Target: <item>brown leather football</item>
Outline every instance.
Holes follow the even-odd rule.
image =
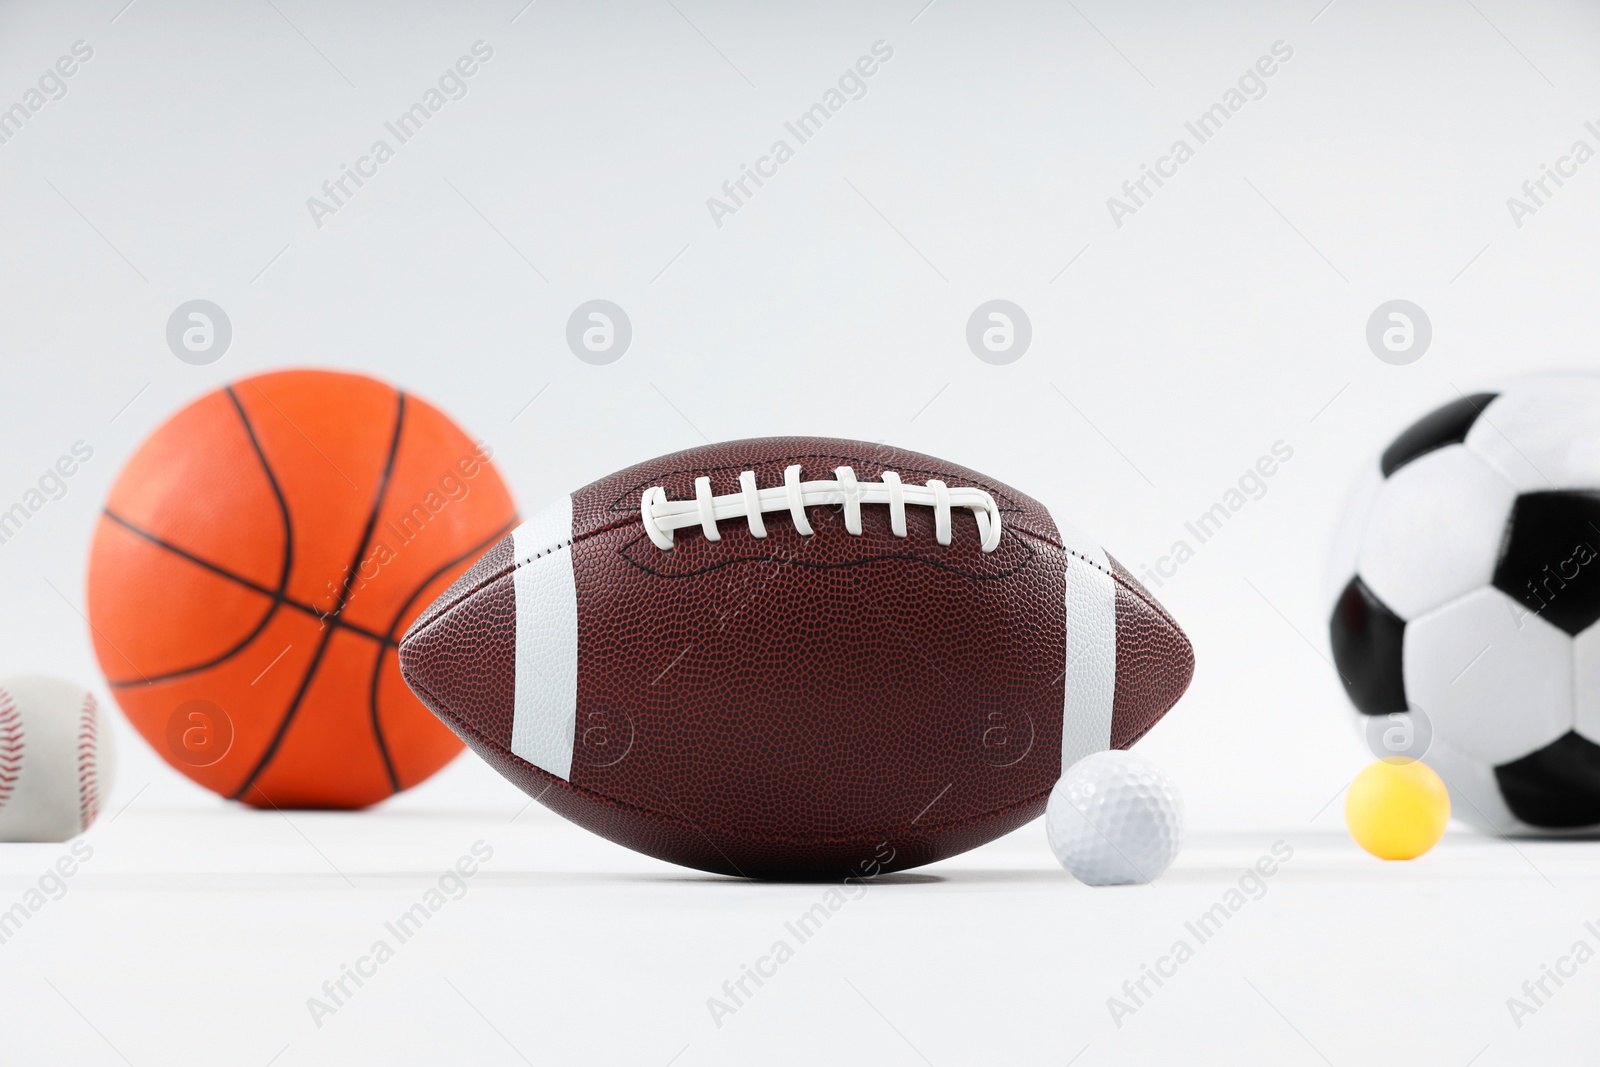
[[[1154,725],[1184,692],[1194,671],[1192,647],[1170,616],[1120,564],[1037,501],[974,471],[914,452],[844,439],[770,438],[709,445],[650,460],[582,488],[536,515],[496,545],[418,618],[399,646],[401,672],[417,696],[493,767],[556,812],[618,843],[689,867],[747,877],[865,877],[931,862],[980,845],[1037,817],[1065,766],[1096,750],[1129,747]]]

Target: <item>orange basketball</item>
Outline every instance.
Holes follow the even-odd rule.
[[[359,808],[423,781],[454,757],[462,745],[406,688],[396,664],[396,643],[416,615],[515,523],[513,502],[483,447],[429,404],[365,376],[319,371],[287,371],[249,378],[202,397],[173,416],[139,447],[111,490],[93,542],[89,572],[89,614],[99,663],[121,707],[146,740],[174,767],[211,790],[256,807]]]

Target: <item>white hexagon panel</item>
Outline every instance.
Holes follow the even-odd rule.
[[[1492,411],[1474,422],[1463,443],[1505,478],[1518,492],[1534,492],[1554,488],[1600,488],[1600,435],[1595,434],[1593,421],[1600,406],[1600,379],[1578,376],[1528,379],[1492,401]]]
[[[1511,484],[1463,446],[1455,445],[1425,455],[1390,476],[1375,498],[1362,535],[1357,570],[1379,599],[1405,620],[1415,618],[1491,581],[1505,527],[1516,496]]]
[[[1589,741],[1600,744],[1600,624],[1590,626],[1573,639],[1574,679],[1574,727],[1577,733]]]
[[[1430,720],[1435,737],[1444,738],[1467,755],[1493,766],[1513,761],[1549,744],[1573,728],[1573,641],[1560,630],[1525,610],[1496,588],[1482,588],[1406,624],[1403,653],[1403,676],[1408,703]]]

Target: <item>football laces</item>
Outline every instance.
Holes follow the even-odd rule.
[[[743,517],[753,538],[766,538],[765,513],[788,512],[798,533],[808,537],[814,533],[805,509],[815,505],[842,505],[847,533],[860,536],[862,504],[888,504],[893,535],[903,538],[907,535],[906,507],[931,507],[934,511],[936,540],[942,547],[952,544],[952,509],[970,509],[976,520],[982,552],[991,554],[999,544],[1002,524],[997,504],[989,492],[973,487],[950,487],[943,480],[931,479],[922,485],[905,484],[896,472],[884,471],[879,482],[859,481],[850,465],[836,467],[834,479],[802,481],[799,463],[786,467],[783,485],[760,489],[752,470],[740,473],[740,492],[713,496],[709,476],[695,478],[695,499],[671,501],[660,485],[643,491],[640,506],[642,523],[651,541],[661,550],[672,550],[675,530],[698,526],[709,541],[721,540],[718,522]]]

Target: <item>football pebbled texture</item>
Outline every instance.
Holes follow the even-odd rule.
[[[907,450],[846,440],[774,437],[705,446],[650,460],[589,485],[535,516],[495,546],[418,618],[400,644],[400,670],[418,697],[493,767],[552,810],[620,844],[688,867],[747,877],[862,877],[928,863],[982,844],[1041,815],[1062,768],[1093,751],[1130,747],[1183,695],[1193,673],[1193,649],[1171,617],[1121,565],[1034,500],[976,472]],[[664,550],[644,527],[641,497],[658,486],[670,502],[695,501],[700,477],[718,497],[754,489],[785,486],[785,469],[797,465],[804,481],[829,480],[844,466],[863,484],[901,480],[908,489],[934,481],[988,492],[1001,517],[999,541],[986,553],[974,510],[947,508],[948,544],[941,544],[935,506],[904,505],[900,537],[889,504],[860,503],[854,523],[840,503],[804,506],[811,535],[802,535],[790,510],[767,510],[763,522],[740,516],[680,528]]]

